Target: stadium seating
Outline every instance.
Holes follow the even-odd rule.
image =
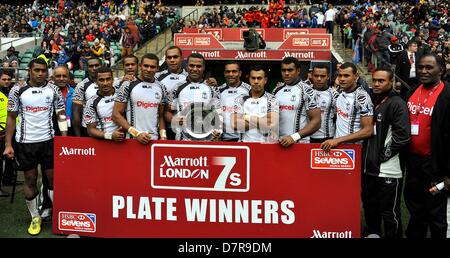
[[[21,59],[20,62],[22,64],[27,64],[33,59],[30,57],[25,57]]]
[[[111,45],[111,48],[113,48],[115,53],[121,52],[120,51],[120,50],[118,46],[116,45]]]
[[[79,78],[83,79],[85,78],[85,74],[86,74],[84,70],[76,70],[74,73],[74,78]]]
[[[34,51],[34,48],[28,48],[25,52],[25,54],[31,54],[31,57]]]
[[[32,59],[33,57],[33,53],[31,52],[26,52],[25,54],[24,52],[23,58],[28,58]]]
[[[75,70],[73,74],[75,84],[77,84],[83,80],[86,76],[86,72],[83,70]]]
[[[172,26],[171,25],[174,21],[174,19],[172,18],[167,18],[166,22],[166,26],[168,27]]]

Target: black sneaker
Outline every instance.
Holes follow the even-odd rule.
[[[47,222],[52,220],[52,208],[47,208],[42,211],[41,217],[43,221]]]
[[[7,197],[11,195],[9,193],[4,191],[0,189],[0,197]]]
[[[14,186],[14,181],[3,181],[3,185],[6,186]],[[18,181],[17,180],[16,185],[22,185],[25,183],[22,181]]]
[[[3,180],[3,183],[1,183],[5,186],[13,186],[14,185],[14,181],[12,180]]]

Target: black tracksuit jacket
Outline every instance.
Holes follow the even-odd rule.
[[[368,175],[377,176],[398,178],[402,177],[402,172],[400,164],[400,152],[406,148],[410,139],[411,125],[407,105],[396,92],[390,92],[385,95],[374,95],[374,123],[376,126],[373,136],[368,140],[365,161],[365,173]]]

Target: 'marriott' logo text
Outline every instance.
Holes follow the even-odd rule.
[[[60,156],[95,156],[95,148],[76,148],[62,147],[62,149],[59,155]]]

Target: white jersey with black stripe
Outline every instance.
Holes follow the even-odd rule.
[[[180,112],[186,107],[188,107],[194,103],[203,103],[217,110],[221,109],[220,108],[220,97],[218,93],[217,89],[213,88],[209,86],[203,82],[190,82],[185,80],[184,82],[178,84],[174,90],[169,94],[170,98],[169,101],[171,109]]]
[[[99,95],[90,99],[87,103],[84,112],[83,117],[87,125],[91,124],[96,123],[96,127],[97,129],[106,133],[111,133],[118,129],[118,125],[113,122],[112,117],[113,108],[114,104],[114,100],[117,94],[115,93],[109,96],[103,96]]]
[[[280,122],[280,136],[285,136],[294,134],[304,127],[309,121],[307,111],[319,108],[317,102],[317,96],[315,91],[309,86],[303,82],[300,81],[293,85],[287,85],[285,84],[279,87],[275,88],[274,93],[275,96],[279,102]],[[309,136],[302,139],[298,142],[309,143]]]
[[[74,90],[73,97],[72,95],[72,100],[81,103],[85,104],[89,99],[95,96],[96,96],[98,88],[97,84],[89,78],[87,78],[77,84]]]
[[[167,92],[164,86],[160,82],[155,79],[153,82],[146,82],[138,80],[130,82],[124,82],[119,90],[115,99],[116,102],[127,103],[127,119],[130,125],[136,128],[137,130],[151,133],[152,140],[156,140],[159,139],[159,105],[166,104],[167,102]]]
[[[336,128],[335,124],[336,112],[336,101],[339,94],[334,88],[329,87],[328,89],[322,91],[320,90],[315,90],[317,94],[318,100],[318,104],[320,108],[321,112],[321,126],[318,131],[311,135],[311,138],[317,139],[332,138],[334,137]]]
[[[122,86],[123,82],[126,82],[123,79],[123,77],[115,77],[113,81],[113,86],[116,91]]]
[[[97,96],[98,86],[96,83],[89,78],[87,78],[77,84],[75,88],[73,93],[72,100],[73,103],[77,103],[81,105],[83,105],[83,114],[86,104],[86,102],[90,99],[95,96]],[[86,124],[82,115],[82,126],[86,128]]]
[[[185,81],[188,75],[188,74],[184,69],[179,73],[178,74],[169,72],[168,68],[165,70],[161,71],[156,74],[155,77],[159,81],[165,86],[168,92],[169,92],[173,91],[178,84]]]
[[[270,112],[279,113],[279,103],[275,96],[267,92],[259,98],[253,98],[248,95],[242,95],[236,98],[235,103],[235,113],[245,115],[255,116],[260,118],[267,116]],[[245,142],[275,142],[278,138],[278,127],[274,130],[264,131],[258,128],[254,128],[244,132],[240,132],[240,141]]]
[[[234,130],[231,126],[231,114],[235,113],[235,101],[238,96],[244,95],[248,96],[251,86],[244,82],[242,82],[236,87],[230,87],[226,85],[226,83],[223,84],[218,88],[220,96],[224,126],[223,139],[239,139],[239,133]]]
[[[179,113],[183,112],[186,108],[190,108],[192,104],[197,104],[202,103],[208,108],[215,110],[219,113],[219,116],[221,116],[220,96],[216,88],[212,88],[203,82],[191,82],[186,80],[186,81],[179,83],[176,87],[169,95],[169,103],[171,110],[175,111]],[[181,131],[177,130],[176,139],[179,140],[183,140],[183,136]]]
[[[373,116],[373,105],[370,96],[363,88],[359,87],[356,90],[350,93],[342,92],[339,95],[336,102],[336,112],[337,116],[336,123],[336,133],[335,138],[345,136],[356,132],[361,129],[361,117],[369,116]]]
[[[59,88],[51,83],[48,83],[40,87],[32,87],[27,83],[23,86],[14,86],[9,93],[8,104],[8,112],[18,112],[18,123],[16,127],[16,134],[15,138],[18,143],[35,143],[47,141],[54,137],[54,132],[52,118],[55,109],[64,109],[65,107],[64,98]]]

